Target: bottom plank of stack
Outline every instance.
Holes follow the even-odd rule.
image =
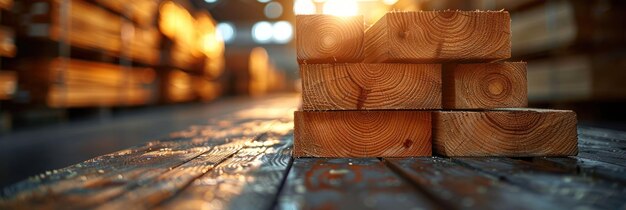
[[[577,154],[577,140],[576,115],[573,111],[559,110],[533,109],[498,109],[487,111],[439,111],[433,113],[433,141],[435,153],[446,156],[497,156],[520,157],[547,156],[571,156]]]
[[[327,112],[309,111],[296,111],[295,116],[294,146],[293,157],[399,157],[432,156],[432,135],[431,112],[423,111],[331,111]]]

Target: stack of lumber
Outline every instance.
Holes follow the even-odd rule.
[[[223,85],[221,80],[224,69],[224,42],[218,35],[216,27],[216,22],[207,11],[193,11],[188,1],[162,1],[158,8],[158,27],[163,36],[161,43],[162,48],[161,59],[159,65],[164,75],[180,75],[184,74],[189,77],[190,85],[189,92],[195,94],[182,94],[181,89],[176,88],[166,81],[175,78],[181,78],[176,81],[184,81],[183,76],[165,76],[163,84],[163,101],[168,102],[182,102],[195,99],[199,99],[205,101],[212,100],[221,94]],[[179,94],[169,94],[171,93],[181,93]],[[166,90],[169,88],[173,90]]]
[[[67,107],[71,108],[80,107],[115,106],[149,104],[153,99],[156,74],[152,68],[133,68],[104,63],[65,58],[48,59],[32,60],[21,62],[19,68],[20,88],[27,91],[32,101],[46,104],[51,107]]]
[[[64,42],[72,47],[96,52],[115,57],[126,57],[138,63],[146,65],[155,65],[158,61],[159,35],[155,24],[150,24],[155,18],[157,1],[151,0],[139,0],[128,3],[113,1],[95,1],[71,0],[67,1],[57,0],[32,0],[22,2],[17,12],[21,21],[18,26],[20,35],[31,38],[49,40],[56,42]],[[143,17],[149,12],[151,16]]]
[[[362,17],[337,17],[321,15],[296,16],[297,55],[302,79],[303,99],[302,110],[295,113],[295,134],[294,157],[388,157],[429,156],[433,153],[446,156],[510,156],[515,157],[576,155],[577,148],[576,115],[573,111],[528,109],[526,66],[525,62],[502,62],[511,56],[510,14],[505,11],[422,11],[418,12],[390,12],[369,28],[364,29]]]
[[[59,42],[64,41],[72,46],[92,50],[100,50],[107,54],[116,55],[121,52],[121,18],[103,8],[85,1],[79,0],[70,0],[68,4],[64,4],[63,0],[33,0],[22,2],[19,12],[21,21],[19,27],[20,35],[42,39],[48,39]]]

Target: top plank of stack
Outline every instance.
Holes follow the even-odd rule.
[[[355,62],[380,63],[463,63],[490,62],[510,58],[511,53],[510,16],[507,11],[417,11],[415,12],[389,12],[367,30],[364,29],[362,16],[346,17],[337,17],[325,15],[300,15],[296,17],[297,33],[297,56],[299,64],[324,63],[351,63]]]
[[[388,13],[365,32],[365,62],[375,63],[382,62],[423,63],[444,63],[453,62],[457,63],[488,62],[506,59],[511,57],[510,14],[505,11],[420,11],[416,12],[392,12]]]

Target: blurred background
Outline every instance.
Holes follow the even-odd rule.
[[[233,99],[247,101],[277,92],[298,92],[299,86],[294,40],[295,14],[364,15],[366,25],[371,25],[388,11],[442,10],[447,9],[476,10],[509,10],[512,18],[512,61],[527,61],[530,107],[572,109],[576,111],[582,124],[625,130],[626,76],[626,1],[612,0],[389,0],[0,0],[0,187],[45,170],[57,168],[144,142],[164,135],[176,129],[182,129],[189,125],[191,116],[207,113],[217,114],[229,110],[220,101]],[[207,102],[213,110],[205,110]],[[155,125],[147,132],[145,127]]]

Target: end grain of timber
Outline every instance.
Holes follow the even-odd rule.
[[[511,54],[510,14],[504,11],[420,11],[418,12],[390,12],[365,31],[365,62],[375,63],[382,62],[425,63],[466,62],[487,62],[509,58]]]
[[[328,15],[298,15],[296,18],[296,37],[297,59],[299,64],[308,63],[334,63],[359,62],[364,59],[363,49],[364,29],[363,16],[345,17],[339,17]]]

